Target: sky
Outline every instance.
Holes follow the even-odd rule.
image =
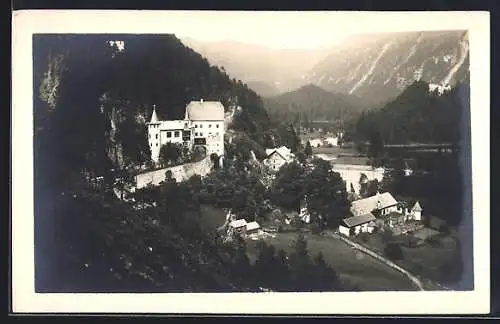
[[[433,22],[443,27],[437,29],[446,29],[446,25],[453,25],[453,20],[458,17],[437,15],[431,13],[411,19],[411,17],[403,15],[391,15],[387,13],[359,12],[348,13],[344,12],[258,12],[254,11],[236,12],[201,12],[193,11],[191,12],[179,12],[169,13],[162,27],[174,33],[180,38],[191,38],[204,41],[234,41],[259,45],[273,48],[314,49],[329,47],[335,44],[351,35],[378,32],[389,32],[411,30],[435,29]]]

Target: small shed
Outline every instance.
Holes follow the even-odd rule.
[[[230,223],[229,226],[233,228],[237,233],[241,234],[245,234],[247,226],[247,223],[245,219],[237,219],[239,220],[235,220]]]
[[[363,215],[358,216],[354,216],[344,219],[339,226],[339,232],[347,236],[357,235],[358,234],[364,232],[372,233],[375,227],[375,222],[376,218],[372,213],[368,213]]]
[[[260,225],[255,221],[253,221],[246,224],[246,232],[247,234],[256,232],[260,229]]]

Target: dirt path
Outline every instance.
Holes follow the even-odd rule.
[[[418,278],[411,274],[406,270],[402,268],[393,262],[381,256],[373,251],[342,236],[331,233],[327,233],[327,235],[341,240],[360,251],[382,262],[388,266],[398,271],[406,276],[419,290],[424,291],[424,286],[422,282]]]

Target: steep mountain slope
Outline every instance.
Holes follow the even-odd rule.
[[[290,91],[304,84],[301,78],[313,65],[326,55],[323,50],[273,49],[267,47],[230,41],[222,42],[207,42],[188,38],[181,39],[185,45],[192,48],[207,58],[211,64],[224,67],[228,74],[247,83],[263,82],[275,87],[281,92]],[[260,89],[253,89],[263,96],[268,96],[265,92],[259,92]]]
[[[278,95],[281,93],[280,89],[274,85],[270,83],[268,83],[261,81],[248,81],[246,83],[250,89],[251,89],[257,93],[262,97],[270,97]]]
[[[317,86],[309,84],[293,91],[276,96],[264,99],[264,104],[270,115],[275,116],[280,119],[291,119],[292,121],[298,118],[302,119],[304,118],[310,121],[317,120],[324,120],[337,121],[341,124],[357,116],[366,106],[362,100],[353,95],[348,95],[329,92]]]
[[[363,113],[357,121],[349,126],[347,130],[348,134],[361,141],[370,140],[373,133],[378,133],[386,144],[433,143],[458,143],[463,140],[464,122],[467,122],[467,114],[469,101],[468,92],[469,85],[460,83],[449,90],[440,93],[438,89],[434,90],[425,81],[415,81],[395,99],[386,104],[383,108]]]
[[[350,37],[343,43],[338,45],[334,52],[313,67],[306,77],[306,81],[322,87],[330,91],[352,94],[371,99],[375,105],[393,99],[415,80],[422,80],[430,83],[455,85],[458,81],[466,81],[469,70],[468,34],[464,31],[426,31],[424,32],[408,32],[365,35]]]
[[[228,110],[240,105],[230,124],[231,132],[245,135],[245,143],[261,147],[265,144],[267,132],[279,139],[258,95],[217,68],[212,66],[199,54],[185,47],[174,35],[49,35],[36,35],[33,40],[34,66],[34,142],[35,250],[37,290],[58,291],[109,289],[161,291],[170,290],[178,291],[247,288],[227,271],[227,265],[217,255],[220,251],[201,234],[194,238],[188,236],[197,233],[190,227],[198,224],[196,218],[190,219],[180,204],[192,202],[192,197],[172,198],[170,192],[162,192],[162,198],[171,199],[166,210],[154,210],[144,214],[116,198],[112,191],[106,190],[115,178],[114,169],[142,163],[150,159],[145,122],[150,118],[153,105],[157,105],[158,115],[162,118],[183,118],[186,103],[190,100],[220,100]],[[105,184],[98,193],[85,182],[86,176],[103,176]],[[190,228],[181,233],[170,225],[172,215],[179,216],[187,221],[178,221],[176,225]],[[159,227],[157,218],[159,214],[166,217]],[[122,40],[124,47],[119,48],[113,40]],[[186,187],[179,187],[180,193],[185,192]]]

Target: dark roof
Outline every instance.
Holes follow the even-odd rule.
[[[375,216],[371,213],[370,213],[358,216],[354,216],[344,219],[343,222],[347,227],[352,227],[360,225],[376,220]]]

